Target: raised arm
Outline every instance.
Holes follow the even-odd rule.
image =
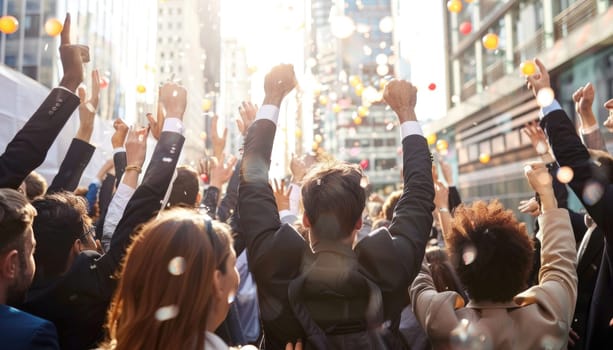
[[[79,99],[74,93],[83,79],[83,63],[89,62],[89,50],[86,46],[78,45],[72,45],[69,38],[70,28],[70,15],[67,14],[61,37],[60,56],[64,71],[64,75],[58,88],[53,89],[45,100],[24,126],[7,146],[5,151],[0,157],[0,188],[4,187],[17,189],[27,175],[41,164],[44,160],[50,147],[65,124],[79,104]]]
[[[561,108],[558,102],[554,101],[551,105],[542,108],[542,118],[540,124],[545,131],[556,160],[560,166],[567,166],[572,169],[574,175],[569,185],[581,201],[590,215],[605,233],[613,233],[613,216],[609,214],[613,211],[613,185],[609,183],[608,179],[604,178],[596,165],[591,161],[589,152],[583,144],[576,132],[573,124],[566,114]],[[540,89],[550,88],[549,75],[543,64],[537,58],[536,62],[539,67],[539,73],[528,78],[528,86],[536,95]]]
[[[607,152],[606,146],[598,125],[596,117],[593,112],[592,108],[595,95],[594,87],[591,83],[587,83],[584,87],[580,87],[573,95],[572,97],[575,104],[575,109],[580,118],[581,123],[580,132],[582,139],[587,148],[601,150]]]
[[[100,90],[99,74],[97,70],[92,70],[92,95],[88,98],[85,88],[79,86],[78,91],[80,100],[79,111],[79,127],[76,135],[72,142],[62,163],[47,192],[50,193],[62,191],[73,191],[78,187],[81,177],[92,157],[96,148],[90,142],[93,132],[96,111],[98,107]]]
[[[113,270],[118,266],[124,255],[132,234],[137,226],[149,220],[155,213],[161,209],[163,200],[172,179],[184,141],[182,134],[183,124],[182,120],[186,105],[186,90],[181,86],[171,83],[167,83],[162,88],[161,97],[169,117],[165,121],[161,135],[141,184],[136,190],[129,202],[111,240],[109,251],[105,256],[109,265]],[[138,176],[144,160],[144,154],[137,154],[134,159],[128,157],[128,165],[125,172],[123,182],[134,181]],[[128,138],[127,144],[146,142],[147,131]]]

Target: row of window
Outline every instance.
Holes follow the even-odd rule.
[[[487,154],[492,155],[504,153],[530,144],[529,138],[519,129],[514,129],[507,133],[497,135],[489,139],[476,143],[462,146],[458,148],[458,161],[460,165],[472,162],[479,161],[480,154]]]
[[[167,22],[166,28],[170,30],[175,29],[182,29],[182,23],[180,22],[172,23],[174,22]],[[158,29],[160,30],[164,30],[164,23],[160,22],[158,24]]]
[[[180,8],[172,9],[174,8],[169,8],[165,9],[163,8],[159,8],[159,15],[161,16],[166,14],[169,15],[174,15],[172,14],[181,15],[182,13],[182,9]]]
[[[377,138],[373,139],[365,138],[359,139],[349,138],[345,140],[345,147],[348,148],[361,147],[359,148],[368,147],[393,147],[397,145],[397,140],[394,138]]]
[[[181,43],[182,41],[182,37],[180,36],[176,36],[174,37],[167,37],[166,39],[169,44],[174,43]],[[165,38],[160,36],[159,38],[158,36],[158,42],[159,44],[163,44]]]

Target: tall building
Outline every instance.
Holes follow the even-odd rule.
[[[311,54],[306,66],[311,68],[317,91],[313,111],[313,150],[324,149],[341,159],[358,164],[364,169],[375,189],[392,188],[399,180],[399,162],[400,158],[398,137],[394,125],[396,116],[379,101],[386,77],[394,76],[397,60],[395,41],[393,35],[392,2],[388,0],[365,1],[359,0],[313,0],[311,4],[312,25],[311,30]],[[404,66],[404,79],[410,74]]]
[[[528,139],[520,130],[528,122],[537,119],[539,108],[518,69],[522,62],[538,56],[550,71],[552,84],[557,99],[576,122],[571,94],[579,87],[591,81],[596,89],[594,108],[601,126],[607,112],[600,107],[613,93],[613,49],[610,45],[613,34],[611,1],[595,0],[513,0],[507,1],[482,0],[464,4],[462,11],[456,14],[445,10],[448,65],[448,116],[425,127],[440,139],[448,141],[448,159],[458,166],[459,184],[464,201],[469,202],[477,198],[498,198],[509,208],[516,208],[520,199],[530,198],[533,194],[523,176],[523,163],[536,157]],[[488,51],[482,43],[482,39],[488,33],[495,34],[499,38],[497,47]],[[611,149],[611,135],[607,134],[606,139]],[[571,205],[577,205],[577,200],[571,200]]]
[[[61,76],[61,64],[57,58],[60,36],[52,37],[45,33],[45,24],[47,20],[56,18],[63,22],[66,12],[72,13],[72,39],[90,47],[90,61],[88,68],[97,68],[108,86],[102,90],[98,115],[104,119],[125,118],[133,122],[145,105],[153,105],[153,100],[137,93],[136,88],[139,84],[153,87],[153,76],[147,68],[155,63],[155,45],[157,9],[156,0],[146,0],[138,2],[123,1],[85,0],[80,1],[60,0],[0,0],[0,8],[3,14],[8,14],[16,17],[20,24],[19,31],[10,35],[0,35],[0,62],[25,74],[50,88],[57,85]],[[85,83],[90,85],[90,79],[87,75]]]
[[[161,83],[167,80],[179,81],[188,90],[188,103],[184,120],[186,141],[182,154],[183,162],[195,166],[205,154],[205,148],[208,135],[206,131],[208,119],[206,114],[215,110],[215,100],[208,97],[205,88],[205,73],[207,68],[208,56],[202,47],[200,18],[198,9],[200,5],[197,0],[167,0],[158,3],[157,65],[157,81]]]

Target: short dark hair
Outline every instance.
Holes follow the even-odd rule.
[[[69,192],[58,192],[60,193],[49,194],[32,202],[38,213],[33,223],[34,234],[37,241],[37,246],[34,256],[37,267],[36,275],[47,277],[58,276],[64,272],[71,247],[76,239],[82,239],[83,234],[91,227],[91,221],[88,216],[86,202],[84,198]]]
[[[438,292],[450,291],[454,291],[465,297],[464,289],[454,268],[450,263],[449,258],[445,249],[437,246],[426,248],[425,259],[428,262],[431,274],[435,287]]]
[[[452,263],[456,269],[462,283],[466,288],[471,299],[478,301],[487,300],[497,302],[507,302],[524,289],[532,266],[533,252],[533,245],[527,233],[525,224],[518,222],[511,210],[506,210],[497,199],[490,202],[478,201],[469,206],[461,204],[455,211],[451,233],[446,240]]]
[[[393,217],[394,210],[403,192],[400,190],[391,193],[386,199],[383,205],[382,210],[385,216],[384,218],[389,221],[391,221]]]
[[[311,225],[311,233],[317,238],[335,241],[349,237],[353,231],[364,210],[366,199],[365,192],[361,185],[363,173],[360,167],[354,164],[336,162],[334,163],[321,164],[311,169],[303,181],[302,194],[302,200],[305,213]]]
[[[44,177],[43,177],[38,173],[33,171],[25,178],[26,190],[26,195],[29,201],[33,201],[35,199],[42,196],[46,193],[48,185]]]
[[[177,169],[177,175],[172,185],[172,189],[167,203],[167,207],[184,206],[193,207],[197,204],[196,201],[199,191],[199,187],[198,174],[195,169],[189,166],[179,166]]]
[[[0,188],[0,254],[3,254],[11,250],[16,249],[21,252],[24,252],[25,236],[26,230],[33,220],[36,215],[36,211],[24,195],[13,189],[5,188]]]

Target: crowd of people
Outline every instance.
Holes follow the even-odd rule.
[[[70,18],[68,14],[61,36],[60,56],[64,76],[0,156],[0,348],[19,349],[315,349],[613,349],[613,221],[613,158],[607,151],[593,111],[594,87],[589,83],[572,95],[582,124],[580,133],[555,99],[524,130],[542,161],[525,164],[524,173],[536,196],[521,202],[519,209],[538,220],[534,234],[497,200],[462,203],[450,166],[440,159],[440,175],[416,116],[417,88],[407,81],[390,80],[384,89],[383,100],[396,113],[402,147],[402,189],[384,198],[370,190],[361,167],[335,160],[332,154],[293,156],[290,181],[269,179],[271,156],[282,101],[297,85],[292,65],[276,65],[265,77],[262,107],[246,102],[240,107],[239,129],[245,138],[241,158],[224,155],[225,136],[212,127],[213,156],[198,170],[178,164],[184,141],[183,129],[188,91],[172,81],[160,86],[158,113],[148,116],[149,128],[131,128],[117,118],[111,140],[114,154],[87,189],[77,186],[96,148],[90,142],[100,90],[98,73],[93,70],[90,96],[81,86],[89,56],[88,47],[70,43]],[[80,127],[51,185],[35,172],[66,121],[79,109]],[[547,68],[536,58],[537,72],[525,80],[532,93],[551,88]],[[586,215],[568,210],[568,187],[582,201]],[[158,140],[150,161],[144,168],[147,140],[150,136]],[[558,170],[571,169],[573,178],[561,182]],[[210,181],[201,191],[200,175],[204,168]],[[613,99],[604,106],[613,110]]]

